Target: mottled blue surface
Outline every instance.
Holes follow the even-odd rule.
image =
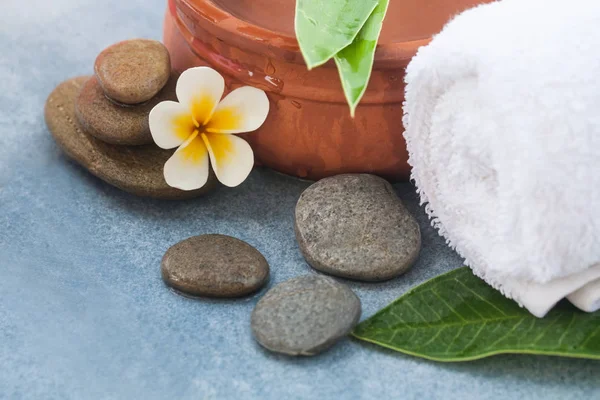
[[[167,202],[137,198],[106,185],[70,162],[60,152],[44,126],[42,111],[45,99],[54,86],[70,76],[91,73],[94,56],[107,45],[119,40],[136,37],[160,38],[164,0],[2,0],[0,12],[0,399],[285,399],[308,398],[336,399],[439,398],[515,399],[588,399],[600,397],[599,362],[528,356],[500,356],[465,364],[439,364],[414,358],[348,339],[319,357],[294,359],[265,353],[253,340],[249,328],[249,315],[260,294],[241,301],[190,300],[174,294],[163,285],[159,273],[160,258],[170,245],[192,235],[211,232],[233,235],[251,243],[265,255],[272,267],[272,285],[292,277],[312,272],[301,257],[293,235],[292,217],[295,201],[307,184],[266,170],[256,170],[239,189],[218,191],[206,198],[183,202]],[[384,284],[350,284],[362,301],[366,318],[414,285],[462,264],[460,260],[428,226],[410,185],[398,185],[398,192],[422,223],[424,243],[421,259],[408,275]]]

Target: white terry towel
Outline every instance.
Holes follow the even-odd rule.
[[[581,310],[591,312],[600,308],[600,0],[504,0],[467,10],[450,22],[428,46],[421,48],[408,67],[404,124],[413,177],[434,226],[463,257],[476,274],[540,318],[565,296]]]

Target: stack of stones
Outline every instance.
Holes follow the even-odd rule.
[[[195,197],[209,190],[214,185],[214,178],[202,189],[186,192],[168,186],[163,177],[163,166],[172,153],[154,146],[149,127],[149,114],[153,107],[163,100],[176,100],[175,90],[177,75],[172,72],[169,53],[163,44],[154,40],[136,39],[120,42],[109,47],[100,53],[95,62],[95,76],[74,78],[59,85],[49,96],[45,110],[46,122],[55,139],[65,153],[93,174],[111,184],[136,195],[172,199]]]

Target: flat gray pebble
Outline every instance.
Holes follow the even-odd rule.
[[[238,297],[247,295],[257,291],[266,284],[269,278],[269,266],[266,260],[259,251],[245,242],[229,236],[214,234],[191,237],[170,247],[163,258],[161,268],[163,280],[168,285],[186,294],[197,296],[222,297]]]
[[[358,322],[361,314],[361,304],[359,299],[348,286],[340,283],[330,277],[319,275],[309,275],[291,279],[276,286],[265,294],[257,304],[251,316],[251,327],[256,340],[268,350],[289,355],[300,355],[309,356],[317,354],[327,349],[349,333]]]
[[[410,214],[387,181],[376,176],[365,174],[345,174],[324,179],[312,185],[302,193],[296,207],[295,214],[296,237],[301,251],[308,263],[315,269],[333,275],[363,281],[382,281],[396,277],[407,271],[418,257],[421,245],[421,233],[416,219]]]

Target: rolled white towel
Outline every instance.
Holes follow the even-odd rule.
[[[421,48],[408,67],[404,123],[414,180],[434,226],[463,257],[476,274],[541,318],[561,299],[567,297],[582,310],[595,311],[600,305],[600,0],[504,0],[467,10],[452,20],[428,46]]]

